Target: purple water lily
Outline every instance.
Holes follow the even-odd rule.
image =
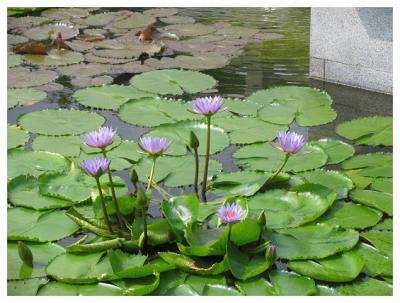
[[[306,141],[303,135],[288,131],[289,132],[285,132],[281,131],[282,132],[278,132],[277,137],[278,141],[277,143],[271,142],[270,144],[274,147],[286,153],[292,154],[296,154],[302,151],[306,142]]]
[[[81,166],[84,170],[87,175],[98,178],[99,177],[104,173],[106,172],[109,167],[111,161],[104,158],[98,158],[93,158],[86,160],[81,161]]]
[[[90,132],[84,136],[84,140],[85,144],[91,147],[102,148],[103,148],[113,143],[114,135],[115,137],[116,131],[111,127],[101,127],[99,130]]]
[[[217,96],[213,97],[209,96],[210,97],[204,97],[196,98],[191,104],[191,109],[189,109],[189,111],[195,114],[199,114],[203,115],[208,116],[214,115],[215,113],[220,112],[224,110],[225,109],[221,107],[225,104],[224,103],[221,97]]]
[[[143,137],[139,139],[139,146],[143,151],[147,153],[151,156],[159,156],[163,154],[169,147],[172,142],[173,141],[169,141],[169,143],[165,137]]]
[[[224,205],[220,208],[216,214],[219,217],[223,223],[228,223],[226,224],[233,223],[237,223],[242,221],[244,216],[245,212],[241,207],[239,204],[235,203],[236,204],[230,204]]]

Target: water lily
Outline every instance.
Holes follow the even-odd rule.
[[[236,204],[230,204],[224,205],[220,208],[216,214],[221,220],[224,223],[228,224],[233,223],[237,223],[242,221],[244,217],[245,212],[241,207],[239,204],[235,203]]]
[[[116,135],[116,131],[115,129],[114,131],[112,127],[101,127],[99,130],[90,132],[84,136],[84,140],[85,144],[91,147],[100,148],[102,149],[109,145],[113,143],[114,136]]]
[[[292,154],[296,154],[302,151],[306,142],[306,141],[303,135],[295,133],[290,131],[286,132],[280,131],[282,132],[278,132],[277,137],[278,142],[276,143],[270,143],[272,146],[286,153]]]

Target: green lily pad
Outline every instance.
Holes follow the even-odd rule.
[[[8,178],[13,178],[20,175],[31,175],[36,177],[45,172],[61,172],[69,170],[70,162],[61,155],[47,152],[34,152],[26,150],[16,149],[11,149],[7,151],[7,174]]]
[[[195,23],[195,19],[191,17],[187,16],[169,16],[167,17],[159,18],[160,21],[167,24],[191,24]]]
[[[153,178],[154,182],[163,182],[163,184],[169,187],[186,186],[193,184],[195,171],[194,164],[194,160],[193,156],[187,156],[177,157],[165,156],[157,159],[155,174]],[[135,169],[141,182],[146,183],[148,182],[148,178],[152,164],[152,160],[143,157],[136,166],[135,164]],[[215,160],[210,160],[208,171],[209,177],[218,173],[223,169],[221,163]],[[199,162],[199,181],[204,172],[204,160],[202,157]]]
[[[93,14],[92,14],[85,19],[85,23],[90,26],[94,27],[95,26],[102,26],[106,25],[111,22],[118,17],[118,14],[117,13],[109,12],[101,12],[103,13]]]
[[[297,227],[313,221],[322,215],[332,204],[335,199],[335,194],[331,193],[327,198],[308,192],[289,192],[282,190],[273,190],[258,194],[251,198],[248,203],[249,209],[258,211],[265,210],[266,219],[268,228],[277,229],[282,228]]]
[[[84,111],[63,109],[58,109],[56,110],[45,110],[28,113],[20,117],[18,122],[21,127],[33,133],[37,133],[47,135],[77,135],[99,128],[104,123],[105,119],[101,116],[97,114]]]
[[[362,144],[376,146],[378,145],[391,146],[393,145],[393,117],[387,116],[374,116],[368,117],[359,118],[344,122],[340,124],[336,127],[336,132],[340,135],[350,140],[354,140],[355,144]]]
[[[124,279],[113,281],[114,284],[120,287],[124,290],[124,295],[137,296],[141,296],[146,295],[151,293],[158,287],[160,280],[160,274],[156,273],[152,276],[135,279]]]
[[[233,155],[235,162],[238,166],[243,167],[248,170],[275,171],[282,162],[285,156],[285,154],[267,143],[256,143],[239,148]],[[313,145],[306,145],[304,149],[308,153],[291,156],[283,170],[287,172],[291,171],[298,172],[318,168],[326,164],[327,156],[321,148]]]
[[[220,275],[218,276],[204,276],[190,275],[186,278],[185,283],[191,286],[197,293],[202,294],[206,285],[209,284],[215,284],[226,285],[226,281],[225,276]]]
[[[262,106],[256,103],[249,101],[246,98],[245,100],[229,98],[223,98],[224,103],[224,107],[226,107],[226,110],[231,112],[237,114],[244,116],[252,116],[256,117],[257,116],[257,112]]]
[[[10,149],[25,145],[25,144],[29,139],[29,134],[25,131],[16,126],[8,125],[7,126],[7,149]]]
[[[103,76],[89,77],[77,77],[72,79],[71,82],[72,85],[81,88],[89,87],[93,87],[105,85],[112,83],[114,80],[111,76],[105,75],[101,75]]]
[[[342,167],[346,170],[357,170],[357,175],[367,177],[392,177],[393,163],[393,153],[382,153],[378,152],[376,153],[371,153],[359,155],[356,155],[342,163]]]
[[[393,296],[393,285],[387,283],[383,281],[371,278],[366,278],[364,280],[350,284],[337,287],[336,289],[341,295],[352,296]]]
[[[353,156],[355,151],[353,146],[342,141],[335,139],[329,138],[325,138],[317,141],[313,141],[309,143],[316,144],[321,147],[328,156],[328,159],[327,164],[336,164],[341,162],[347,159],[352,156]]]
[[[200,144],[198,150],[199,155],[205,155],[206,151],[206,147],[205,144],[207,136],[207,124],[205,123],[188,121],[182,121],[174,124],[165,124],[157,127],[144,135],[148,136],[165,137],[173,141],[168,151],[172,155],[184,155],[188,152],[186,146],[189,146],[190,131],[194,132],[198,139]],[[221,151],[230,145],[228,134],[221,128],[211,125],[211,138],[210,155]]]
[[[174,15],[178,13],[178,10],[175,8],[152,8],[144,11],[143,10],[143,14],[159,17],[165,17]]]
[[[36,242],[45,242],[58,240],[66,237],[76,232],[80,227],[65,215],[65,211],[60,210],[48,211],[37,211],[20,207],[7,209],[7,236],[8,240],[24,240]]]
[[[229,58],[220,54],[216,52],[209,52],[202,54],[197,54],[189,56],[190,55],[179,55],[175,57],[176,62],[181,68],[193,70],[200,70],[215,69],[223,67],[229,64]]]
[[[234,116],[232,117],[225,117],[213,119],[212,122],[214,125],[222,127],[226,131],[228,132],[232,144],[246,144],[259,142],[263,142],[274,139],[278,131],[285,131],[289,128],[285,125],[279,125],[271,123],[265,122],[257,118],[249,117],[240,117]]]
[[[36,243],[25,243],[31,251],[33,256],[33,268],[23,262],[19,256],[17,244],[16,242],[10,242],[10,240],[7,244],[7,280],[20,280],[25,279],[45,276],[45,268],[50,261],[56,256],[65,252],[64,248],[56,244],[52,243],[34,244]]]
[[[346,282],[351,281],[358,277],[363,267],[364,263],[362,259],[355,253],[350,251],[351,252],[346,252],[323,259],[318,260],[292,261],[288,262],[288,267],[298,273],[316,279],[323,281],[336,282]]]
[[[112,24],[112,26],[118,29],[125,29],[136,28],[145,27],[152,24],[156,22],[156,20],[153,16],[141,14],[142,13],[136,13],[136,12],[131,15],[125,18],[119,18],[115,21]]]
[[[16,54],[10,53],[8,54],[7,55],[7,67],[10,68],[20,65],[23,62],[21,56]]]
[[[88,107],[105,109],[114,110],[118,110],[121,105],[125,103],[131,99],[138,99],[152,96],[152,95],[138,90],[135,88],[130,86],[114,85],[103,85],[105,86],[94,87],[90,87],[78,90],[72,95],[79,103],[83,105]]]
[[[373,180],[371,184],[371,189],[389,193],[393,193],[393,182],[392,178],[378,178],[374,180]]]
[[[318,259],[327,257],[337,253],[349,250],[357,244],[359,235],[355,230],[346,230],[337,226],[334,226],[326,224],[319,224],[289,229],[281,229],[274,233],[269,232],[265,233],[264,238],[273,242],[277,247],[277,253],[278,257],[291,260],[302,259],[309,259],[314,258]]]
[[[393,230],[393,220],[392,218],[388,218],[377,224],[373,227],[373,230]]]
[[[165,69],[167,70],[154,71],[146,72],[131,78],[130,83],[135,87],[141,90],[162,95],[168,94],[177,95],[181,95],[184,93],[194,94],[211,88],[216,85],[216,80],[210,76],[195,71],[171,70]]]
[[[8,281],[7,284],[7,295],[10,296],[35,296],[39,288],[49,282],[48,281],[47,279],[32,278],[34,279],[28,279],[13,281]]]
[[[7,92],[7,107],[10,108],[14,107],[18,105],[22,106],[25,105],[31,105],[41,101],[45,99],[47,95],[46,92],[41,91],[31,88],[17,88],[13,89],[8,89]]]
[[[33,54],[24,55],[24,60],[31,64],[35,65],[44,66],[62,66],[74,64],[78,63],[84,60],[84,56],[80,52],[76,52],[63,50],[54,50],[45,55],[31,55]]]
[[[350,192],[350,198],[355,201],[380,210],[391,216],[393,215],[393,195],[389,193],[379,192],[378,191],[366,190],[355,189]]]
[[[293,86],[282,86],[258,91],[249,96],[248,100],[265,106],[259,112],[260,119],[273,123],[280,124],[289,124],[294,120],[301,126],[311,126],[325,124],[332,121],[336,118],[336,113],[331,107],[332,99],[327,93],[313,88]]]
[[[81,136],[53,136],[39,135],[35,137],[32,143],[33,150],[38,151],[46,151],[63,155],[65,157],[77,157],[80,155],[81,151],[82,140]]]
[[[364,262],[364,266],[362,272],[368,275],[373,277],[382,275],[387,276],[393,276],[393,259],[381,252],[377,249],[365,243],[360,242],[353,250]]]
[[[393,255],[393,231],[387,231],[369,230],[371,231],[364,232],[360,234],[361,237],[365,239],[369,242],[376,248],[383,253],[390,257],[394,256]]]
[[[60,282],[55,281],[48,284],[41,288],[40,289],[37,295],[40,296],[120,296],[124,294],[124,290],[117,286],[105,283],[100,283],[84,285],[74,284],[68,284]]]
[[[32,70],[25,68],[17,67],[7,71],[7,88],[21,88],[38,86],[46,84],[51,82],[58,78],[58,74],[56,72],[49,70]]]
[[[204,288],[202,296],[239,296],[241,295],[239,291],[233,287],[225,286],[227,285],[215,284],[206,284]]]
[[[337,202],[317,221],[319,222],[342,226],[341,227],[345,228],[351,228],[364,229],[373,226],[379,222],[382,217],[382,213],[374,208],[367,207],[357,204],[341,202]]]
[[[180,285],[184,284],[187,274],[179,270],[169,270],[171,271],[167,271],[160,274],[160,282],[158,287],[152,294],[152,295],[157,296],[162,296],[166,294],[169,290],[174,288]]]

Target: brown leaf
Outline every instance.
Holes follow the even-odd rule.
[[[30,54],[41,55],[45,55],[47,54],[48,48],[45,44],[36,42],[28,42],[30,43],[19,44],[14,47],[13,51],[17,54]]]

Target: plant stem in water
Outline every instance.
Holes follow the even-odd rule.
[[[156,158],[153,158],[153,162],[152,165],[149,179],[147,187],[147,191],[151,189],[152,183],[153,177],[154,179],[154,174],[155,168]]]
[[[196,194],[197,198],[198,196],[198,183],[199,165],[199,159],[198,152],[197,148],[194,148],[195,167],[194,185],[194,190]]]
[[[290,157],[291,154],[290,153],[286,153],[284,159],[280,165],[273,174],[273,175],[270,176],[260,188],[260,191],[264,189],[265,189],[266,185],[272,181],[272,180],[276,178],[285,166],[287,162]]]
[[[202,187],[202,198],[204,202],[207,202],[206,193],[207,184],[208,170],[209,161],[210,147],[211,133],[210,128],[211,120],[211,116],[207,116],[207,136],[206,149],[205,160],[204,173]]]
[[[148,237],[147,232],[147,209],[143,209],[143,230],[144,234],[143,245],[143,251],[146,252],[147,248]]]
[[[101,201],[102,210],[104,218],[105,221],[107,226],[110,233],[114,233],[113,232],[109,219],[105,203],[104,197],[102,192],[101,187],[99,180],[99,178],[95,178],[96,180],[97,186],[98,188]]]

